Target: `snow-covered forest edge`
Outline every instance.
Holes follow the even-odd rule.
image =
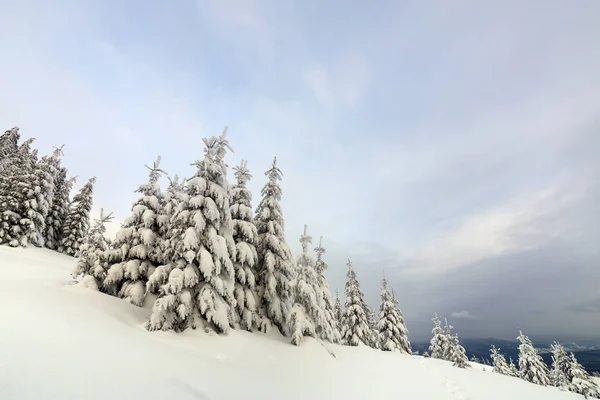
[[[195,371],[206,369],[208,392],[192,377],[167,384],[192,393],[217,393],[228,398],[244,394],[242,386],[216,388],[234,373],[236,382],[244,381],[256,391],[259,380],[249,378],[259,372],[288,381],[298,374],[318,384],[313,388],[297,388],[292,398],[339,397],[336,391],[349,389],[340,379],[354,375],[352,398],[389,398],[393,395],[442,392],[464,399],[463,386],[479,394],[478,384],[468,384],[467,368],[480,375],[485,368],[475,360],[469,361],[457,335],[449,323],[435,314],[429,351],[420,356],[413,354],[405,321],[393,289],[383,276],[378,312],[366,304],[352,261],[348,260],[344,304],[337,293],[333,297],[326,276],[326,239],[313,240],[306,225],[300,236],[302,252],[295,257],[285,241],[281,183],[284,176],[275,159],[265,174],[266,178],[256,210],[247,183],[252,177],[246,162],[232,168],[234,183],[229,182],[226,154],[233,151],[225,133],[204,139],[204,155],[194,163],[197,171],[188,179],[170,176],[167,188],[160,187],[160,157],[148,167],[149,179],[138,187],[139,198],[113,241],[104,235],[112,214],[103,212],[91,219],[95,178],[90,178],[74,196],[70,193],[75,182],[61,162],[63,148],[56,148],[51,155],[39,157],[33,139],[23,140],[17,127],[0,135],[0,245],[0,263],[6,286],[4,304],[11,304],[11,294],[21,299],[2,324],[8,335],[3,350],[4,386],[10,395],[21,389],[19,371],[24,372],[26,363],[45,365],[34,358],[46,350],[54,354],[44,362],[60,357],[60,368],[52,367],[52,375],[63,379],[61,368],[79,377],[73,393],[80,393],[82,381],[98,390],[98,377],[86,375],[76,365],[84,365],[92,375],[119,364],[126,378],[144,372],[161,380],[174,378],[173,371],[162,377],[151,365],[192,365]],[[600,399],[600,388],[575,358],[558,343],[552,344],[553,364],[547,367],[526,335],[520,334],[519,360],[506,360],[500,349],[489,349],[493,365],[485,372],[511,381],[503,395],[520,398],[554,398],[571,392]],[[444,385],[428,387],[420,375],[404,389],[395,387],[403,373],[428,372],[430,365]],[[389,377],[394,385],[377,388],[375,371]],[[367,368],[373,381],[357,382]],[[537,386],[549,387],[528,397],[524,394]],[[38,377],[41,385],[51,384],[46,377]],[[128,388],[136,397],[145,390]]]

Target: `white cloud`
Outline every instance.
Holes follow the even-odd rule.
[[[451,313],[451,317],[452,317],[460,319],[467,319],[471,320],[476,319],[476,317],[470,314],[469,311],[464,310],[462,311],[457,312],[453,312]]]
[[[351,53],[349,54],[342,54],[326,67],[323,63],[317,62],[313,62],[306,65],[302,73],[303,78],[306,83],[313,92],[318,102],[323,106],[328,107],[339,106],[345,108],[352,108],[357,106],[368,89],[371,83],[371,68],[365,57],[358,53]]]
[[[546,189],[527,195],[518,196],[510,202],[489,210],[472,215],[455,228],[444,232],[430,242],[414,251],[411,257],[411,267],[403,272],[409,274],[432,274],[441,273],[456,268],[467,267],[481,260],[534,249],[557,237],[567,238],[570,232],[567,227],[556,226],[550,231],[543,230],[531,223],[540,217],[551,216],[570,207],[582,198],[585,192],[585,187],[579,187],[575,181],[570,184]]]

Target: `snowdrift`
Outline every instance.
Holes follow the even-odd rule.
[[[297,347],[276,333],[267,335],[235,331],[224,337],[195,330],[179,334],[168,332],[148,332],[142,327],[150,312],[149,307],[139,308],[118,299],[71,284],[70,272],[76,260],[44,249],[14,249],[0,245],[0,301],[2,311],[0,321],[0,399],[172,399],[176,400],[257,399],[332,399],[506,400],[554,400],[583,399],[580,395],[562,392],[555,388],[538,386],[513,378],[492,373],[478,364],[467,370],[457,368],[444,361],[377,351],[363,347],[356,348],[320,343],[310,338]]]

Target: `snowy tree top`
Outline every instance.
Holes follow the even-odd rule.
[[[161,173],[167,175],[166,171],[163,170],[159,168],[160,163],[161,159],[161,156],[159,155],[154,163],[152,167],[145,165],[146,168],[150,171],[149,178],[149,183],[152,184],[156,184],[160,178]]]
[[[326,252],[325,247],[324,249],[322,242],[323,242],[323,238],[321,235],[318,246],[314,249],[314,250],[317,255],[317,259],[315,264],[315,268],[316,270],[319,274],[323,274],[326,269],[327,269],[327,265],[322,258],[324,253]]]
[[[311,236],[307,234],[307,226],[305,223],[303,233],[300,238],[299,240],[301,244],[303,252],[306,253],[308,252],[308,245],[313,242],[312,241],[312,237]]]
[[[272,197],[279,201],[281,200],[282,192],[277,182],[278,181],[282,180],[283,176],[282,171],[277,167],[276,158],[275,156],[274,158],[271,169],[265,172],[265,175],[269,178],[269,182],[265,185],[261,191],[261,194],[266,197]]]
[[[247,183],[252,177],[247,167],[247,161],[245,160],[241,160],[240,165],[233,168],[234,172],[235,170],[234,176],[236,177],[237,183],[237,184],[241,186],[245,186]]]

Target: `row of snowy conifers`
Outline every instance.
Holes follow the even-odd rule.
[[[80,225],[89,214],[91,203],[79,203],[91,195],[91,188],[94,178],[73,198],[72,207],[68,197],[76,178],[67,178],[67,169],[61,166],[62,147],[56,148],[52,155],[38,158],[37,150],[32,148],[33,139],[26,140],[19,145],[19,130],[16,126],[0,136],[0,244],[7,244],[14,247],[31,244],[60,251],[74,256],[85,235],[85,227]]]
[[[345,307],[332,301],[325,274],[324,249],[320,240],[314,260],[308,248],[312,240],[306,231],[301,236],[302,252],[295,261],[284,239],[284,220],[280,204],[282,174],[275,161],[267,173],[268,180],[261,192],[262,198],[254,214],[251,205],[252,196],[246,184],[252,178],[245,162],[234,168],[236,183],[231,186],[227,180],[227,166],[223,160],[230,147],[225,132],[220,136],[203,139],[205,146],[203,158],[195,163],[197,169],[193,177],[181,182],[175,175],[164,192],[160,189],[159,178],[166,173],[159,168],[160,157],[149,170],[149,181],[138,188],[139,196],[113,242],[105,237],[105,225],[111,217],[102,213],[90,228],[89,220],[94,180],[92,178],[70,202],[68,192],[74,181],[66,179],[66,169],[60,166],[61,148],[39,161],[30,139],[19,145],[19,128],[13,128],[0,137],[1,164],[0,209],[2,220],[0,242],[14,246],[32,244],[56,249],[79,258],[72,274],[85,286],[122,298],[138,306],[156,296],[147,330],[182,330],[199,327],[225,333],[231,328],[265,331],[272,325],[298,345],[304,336],[351,345],[362,343],[385,350],[411,353],[408,332],[394,296],[384,279],[379,319],[374,317],[365,302],[353,269],[349,262]]]
[[[521,332],[518,339],[521,343],[519,347],[519,368],[517,369],[511,360],[507,363],[505,357],[500,353],[500,349],[493,346],[490,350],[493,368],[493,372],[509,376],[518,377],[533,383],[545,386],[554,386],[565,391],[569,391],[583,395],[587,398],[600,398],[600,388],[593,380],[589,374],[577,360],[572,352],[569,356],[561,344],[556,342],[551,345],[552,355],[552,369],[548,368],[542,359],[537,353],[530,339]]]
[[[588,398],[600,398],[600,390],[589,374],[578,362],[572,352],[569,356],[563,346],[556,342],[551,347],[553,355],[552,369],[548,369],[542,358],[538,355],[530,339],[521,332],[517,339],[520,341],[519,352],[518,369],[514,364],[512,358],[508,363],[498,347],[492,346],[490,350],[493,368],[493,372],[522,379],[526,381],[544,386],[554,386],[562,390],[569,391],[581,394]],[[456,366],[464,368],[469,366],[465,354],[464,348],[459,344],[457,335],[452,333],[452,326],[446,322],[442,329],[440,317],[436,314],[433,319],[434,327],[432,331],[433,336],[430,342],[429,352],[424,353],[424,357],[431,357],[452,362]],[[473,362],[480,361],[474,358]]]

